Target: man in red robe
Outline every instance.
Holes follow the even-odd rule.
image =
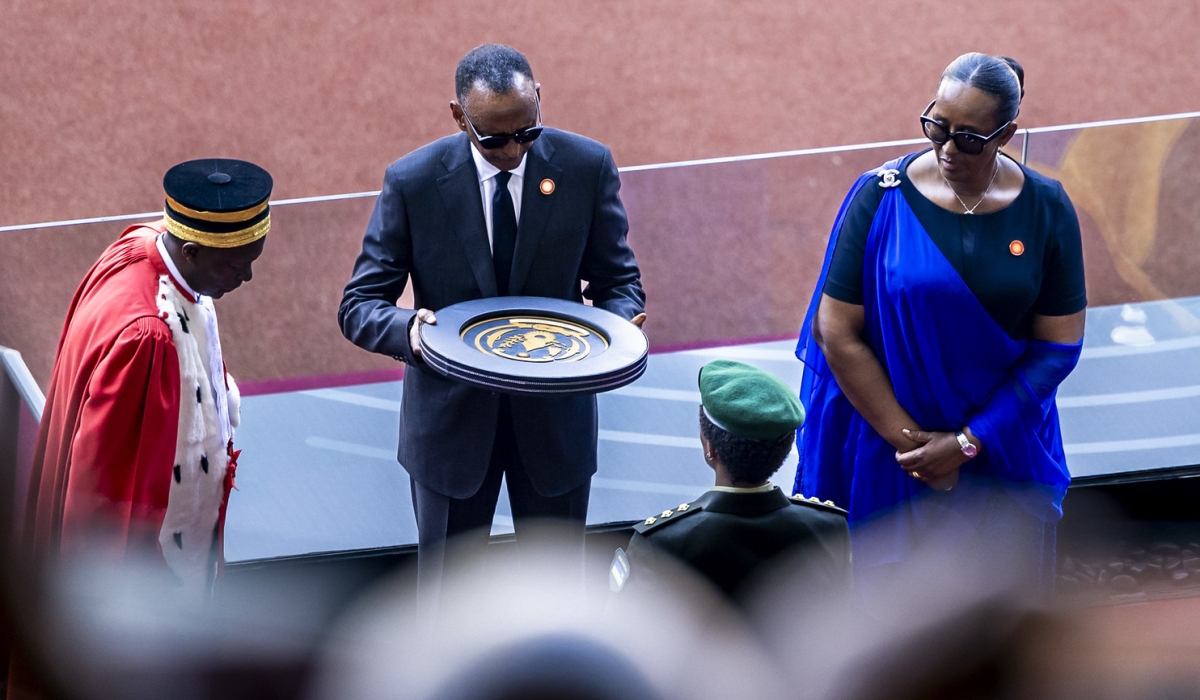
[[[23,538],[35,556],[61,558],[82,554],[107,560],[146,559],[163,562],[185,588],[207,594],[220,567],[224,512],[237,461],[231,438],[239,417],[237,388],[224,370],[213,302],[252,278],[252,265],[262,252],[270,222],[271,175],[252,163],[226,159],[208,159],[175,165],[165,176],[166,203],[164,220],[130,227],[101,256],[79,286],[67,314],[51,378],[33,466]]]

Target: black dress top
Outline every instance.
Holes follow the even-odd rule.
[[[900,191],[921,225],[990,315],[1013,339],[1029,338],[1033,315],[1060,316],[1079,312],[1087,306],[1080,228],[1075,210],[1060,183],[1022,166],[1026,181],[1014,202],[996,212],[970,215],[954,213],[937,206],[918,191],[907,176],[907,168],[923,151],[906,156],[901,162]],[[863,305],[864,252],[871,224],[886,189],[868,181],[855,195],[844,218],[823,290],[829,296],[847,303]],[[1021,256],[1012,253],[1013,240],[1025,247]]]

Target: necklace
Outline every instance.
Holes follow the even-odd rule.
[[[973,215],[975,210],[980,206],[990,192],[1000,168],[999,163],[999,159],[995,163],[994,171],[987,187],[974,206],[968,207],[949,181],[945,177],[939,167],[939,174],[941,174],[943,179],[963,208],[966,215]]]

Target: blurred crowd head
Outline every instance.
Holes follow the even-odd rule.
[[[388,583],[360,601],[331,636],[321,661],[315,698],[392,698],[498,700],[505,698],[695,698],[770,697],[784,691],[779,675],[748,626],[701,582],[686,579],[674,594],[632,598],[610,597],[606,587],[580,586],[578,576],[560,564],[564,559],[542,550],[496,561],[477,561],[446,581],[435,611],[424,609],[421,597],[406,594],[401,579]]]
[[[964,571],[933,556],[899,570],[880,594],[830,593],[806,576],[803,554],[779,563],[736,608],[683,565],[671,575],[676,587],[611,593],[604,578],[608,552],[592,547],[586,582],[562,563],[569,558],[545,534],[535,549],[493,543],[488,554],[448,574],[435,601],[417,594],[415,573],[405,567],[380,577],[357,577],[347,568],[330,567],[319,573],[282,565],[242,568],[225,580],[212,599],[196,600],[145,567],[74,561],[26,587],[22,598],[6,597],[10,637],[24,652],[46,698],[251,698],[459,700],[657,698],[809,698],[822,700],[979,698],[1200,699],[1200,598],[1162,599],[1143,605],[1056,606],[985,571]]]

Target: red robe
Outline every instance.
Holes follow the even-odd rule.
[[[57,555],[84,552],[109,558],[160,553],[159,535],[168,506],[180,419],[180,363],[172,333],[156,304],[160,277],[169,273],[154,242],[163,228],[161,223],[129,227],[101,256],[80,284],[68,310],[51,378],[31,476],[25,535],[36,553]],[[228,487],[220,507],[218,538],[223,528]],[[179,291],[189,301],[195,301],[184,289]],[[233,482],[231,467],[226,484]]]

